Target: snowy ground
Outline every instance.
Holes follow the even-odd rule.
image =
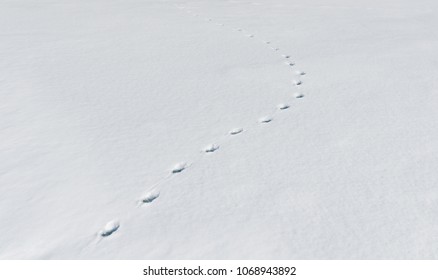
[[[438,258],[438,94],[438,2],[434,0],[252,0],[165,1],[153,0],[61,0],[57,1],[1,0],[0,9],[0,259],[193,259],[282,259],[289,258],[312,259],[397,259]],[[239,128],[244,130],[233,136],[228,132]],[[179,163],[187,163],[174,172],[172,168]]]

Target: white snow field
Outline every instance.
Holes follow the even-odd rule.
[[[167,0],[0,0],[0,259],[438,259],[438,12],[438,0],[207,0],[189,1]]]

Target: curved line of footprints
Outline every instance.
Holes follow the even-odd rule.
[[[193,164],[189,164],[186,162],[180,162],[173,166],[168,175],[162,178],[152,185],[147,192],[143,194],[137,202],[137,205],[140,206],[154,202],[160,195],[160,186],[174,178],[179,174],[183,172]],[[105,225],[99,233],[99,237],[104,238],[110,236],[120,228],[120,222],[117,220],[112,220]],[[291,56],[288,54],[281,54],[279,47],[273,47],[271,41],[262,40],[261,42],[270,48],[273,52],[279,52],[280,56],[284,59],[284,64],[291,68],[294,70],[295,62],[291,61]],[[258,121],[259,124],[267,124],[273,121],[273,116],[278,112],[286,110],[291,107],[287,103],[277,104],[277,107],[274,113],[261,117]],[[292,79],[292,85],[298,89],[303,83],[301,79],[306,73],[296,69],[294,72],[294,79]],[[220,147],[220,145],[216,143],[211,143],[202,149],[202,153],[208,154],[216,152]],[[224,137],[230,137],[235,136],[244,132],[244,127],[237,127],[230,130]],[[256,37],[254,34],[245,32],[245,30],[241,28],[232,28],[233,31],[242,33],[243,36],[252,39]],[[201,16],[184,7],[176,5],[176,8],[183,10],[195,17]],[[304,94],[300,91],[294,92],[294,97],[300,99],[304,97]],[[206,18],[206,22],[214,23],[215,21],[211,18]],[[222,23],[215,23],[219,26],[226,26]]]

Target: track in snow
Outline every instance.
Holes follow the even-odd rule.
[[[139,205],[151,204],[159,198],[160,194],[160,189],[167,183],[177,177],[178,174],[181,173],[191,166],[194,162],[189,163],[183,162],[179,162],[172,167],[170,173],[153,184],[149,188],[141,197],[138,201]],[[210,154],[216,152],[219,148],[221,142],[229,137],[235,136],[251,128],[256,128],[257,124],[263,124],[265,125],[271,123],[275,114],[290,108],[290,106],[286,103],[277,104],[275,111],[271,114],[259,118],[257,123],[248,124],[245,129],[242,127],[237,127],[232,129],[222,137],[215,142],[201,149],[204,154]],[[280,49],[278,46],[274,46],[271,40],[261,40],[261,42],[271,50],[278,53],[281,58],[284,59],[284,64],[290,67],[294,67],[295,63],[289,59],[292,57],[288,54],[280,54]],[[107,223],[99,233],[100,237],[107,237],[119,230],[120,224],[118,220],[114,220]],[[304,82],[299,78],[307,74],[299,69],[293,72],[294,76],[292,80],[293,85],[297,88],[301,87]],[[230,30],[234,32],[240,32],[245,37],[251,39],[257,38],[255,34],[250,32],[246,32],[244,29],[235,27]],[[209,23],[213,23],[219,26],[223,27],[226,25],[211,18],[206,16],[205,21]],[[189,14],[196,18],[201,15],[192,12],[192,11],[181,6],[175,6],[181,10],[185,10],[187,14]],[[300,92],[295,92],[293,96],[299,99],[303,98],[305,96]],[[198,160],[202,160],[204,157],[198,158]]]

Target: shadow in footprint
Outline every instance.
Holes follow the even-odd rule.
[[[141,197],[141,202],[144,203],[150,203],[152,202],[160,196],[160,192],[159,191],[154,189],[144,194],[142,198]]]
[[[298,86],[302,84],[302,81],[300,80],[293,80],[293,84],[296,86]]]
[[[119,229],[120,225],[120,224],[118,221],[114,220],[109,222],[105,225],[105,226],[99,233],[100,236],[105,237],[112,235],[113,233]]]
[[[299,99],[304,97],[304,94],[300,93],[296,93],[294,94],[295,98],[298,98]]]
[[[259,119],[260,124],[261,123],[268,123],[272,121],[272,117],[266,116]]]
[[[180,173],[186,169],[187,165],[186,163],[180,163],[176,164],[173,168],[172,171],[173,174]]]
[[[241,133],[242,131],[243,133],[243,128],[235,128],[230,131],[229,132],[230,135],[236,135]]]
[[[289,108],[290,106],[287,104],[282,104],[284,103],[280,104],[276,107],[281,110],[285,110]]]
[[[211,144],[207,146],[202,150],[206,153],[210,153],[214,152],[219,149],[219,145],[213,144]]]

